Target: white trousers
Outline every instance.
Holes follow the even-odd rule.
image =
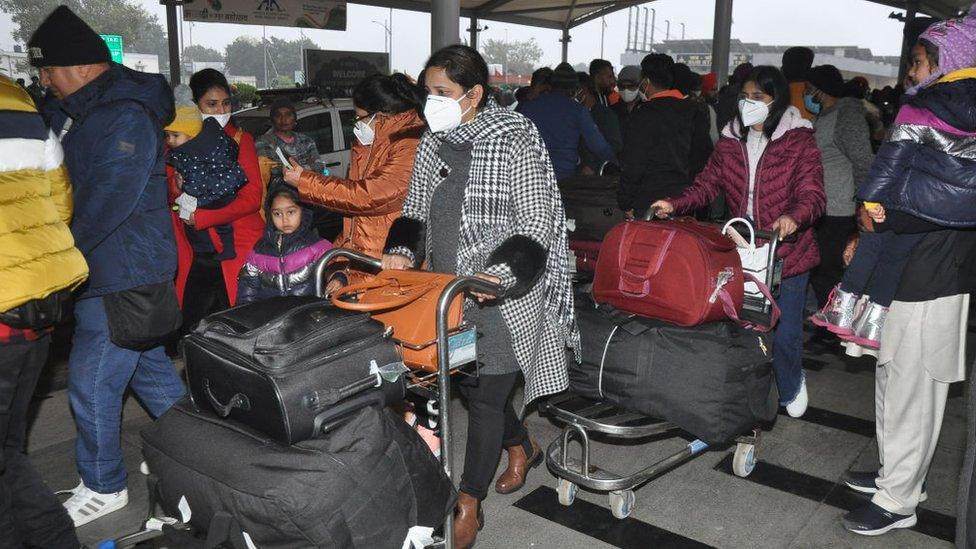
[[[965,376],[965,338],[969,295],[958,295],[925,302],[909,303],[893,302],[885,324],[876,376],[876,428],[881,464],[880,476],[877,481],[879,490],[871,501],[890,512],[905,515],[914,513],[939,437],[950,383],[963,380]]]

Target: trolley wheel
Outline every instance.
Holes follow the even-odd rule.
[[[569,506],[573,504],[578,490],[578,486],[566,479],[559,478],[557,490],[559,503],[564,506]]]
[[[608,494],[609,498],[609,505],[614,518],[621,519],[628,517],[633,510],[635,504],[636,498],[633,490],[622,490],[620,491],[613,491]]]
[[[733,472],[736,476],[744,478],[750,475],[754,469],[757,462],[756,457],[756,449],[754,444],[742,443],[737,444],[734,454],[732,466]]]

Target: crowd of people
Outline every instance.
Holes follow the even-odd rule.
[[[129,500],[119,432],[123,397],[129,387],[155,418],[187,393],[161,341],[137,345],[124,335],[182,319],[184,334],[210,313],[276,296],[315,294],[314,265],[331,246],[349,248],[380,259],[384,269],[420,268],[484,278],[504,290],[503,300],[480,294],[464,314],[478,325],[480,376],[459,383],[469,407],[466,449],[454,522],[456,545],[470,547],[485,524],[482,507],[504,451],[509,459],[493,490],[516,492],[543,455],[510,402],[521,373],[527,403],[568,388],[567,364],[580,356],[567,249],[567,224],[558,186],[565,178],[617,174],[617,203],[627,219],[685,213],[707,219],[743,217],[785,239],[773,363],[780,401],[793,418],[805,414],[809,400],[802,364],[805,317],[821,328],[821,342],[839,335],[850,354],[876,353],[880,471],[850,473],[849,487],[874,494],[873,501],[843,517],[850,531],[871,535],[913,525],[939,431],[949,383],[963,379],[968,295],[976,283],[971,163],[976,156],[976,22],[973,17],[933,25],[916,40],[904,89],[869,90],[864,79],[845,80],[836,66],[818,65],[807,47],[789,48],[780,67],[740,65],[721,89],[714,74],[699,75],[661,52],[618,70],[599,58],[582,74],[565,63],[535,71],[530,85],[508,98],[490,86],[486,61],[472,48],[454,45],[433,53],[416,81],[402,74],[368,76],[352,92],[356,118],[350,170],[344,178],[325,173],[313,140],[295,130],[298,111],[287,98],[271,103],[269,132],[254,137],[232,122],[232,90],[222,73],[205,68],[174,92],[160,75],[142,74],[113,63],[102,39],[66,6],[51,13],[29,40],[30,62],[40,73],[30,86],[0,79],[1,117],[9,119],[24,150],[0,148],[0,182],[16,180],[17,204],[5,200],[0,238],[18,256],[15,264],[0,263],[0,443],[0,539],[41,547],[79,547],[74,528],[124,507]],[[77,429],[76,460],[80,481],[63,505],[47,489],[23,454],[27,408],[65,302],[74,298],[74,320],[68,391]],[[344,215],[342,233],[330,243],[313,229],[317,208]],[[339,262],[328,268],[328,293],[370,276]]]

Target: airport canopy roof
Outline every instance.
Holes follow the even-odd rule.
[[[554,29],[570,29],[610,13],[649,2],[632,0],[460,0],[461,16],[466,17]],[[972,4],[974,0],[865,0],[899,9],[907,9],[913,4],[919,13],[941,18],[952,17]],[[431,0],[357,0],[349,3],[426,12],[431,12]]]

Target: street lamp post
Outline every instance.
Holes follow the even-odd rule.
[[[392,73],[392,29],[390,25],[387,21],[380,22],[373,19],[372,23],[379,25],[384,29],[384,40],[385,50],[388,55],[388,62],[390,66],[389,68]]]

